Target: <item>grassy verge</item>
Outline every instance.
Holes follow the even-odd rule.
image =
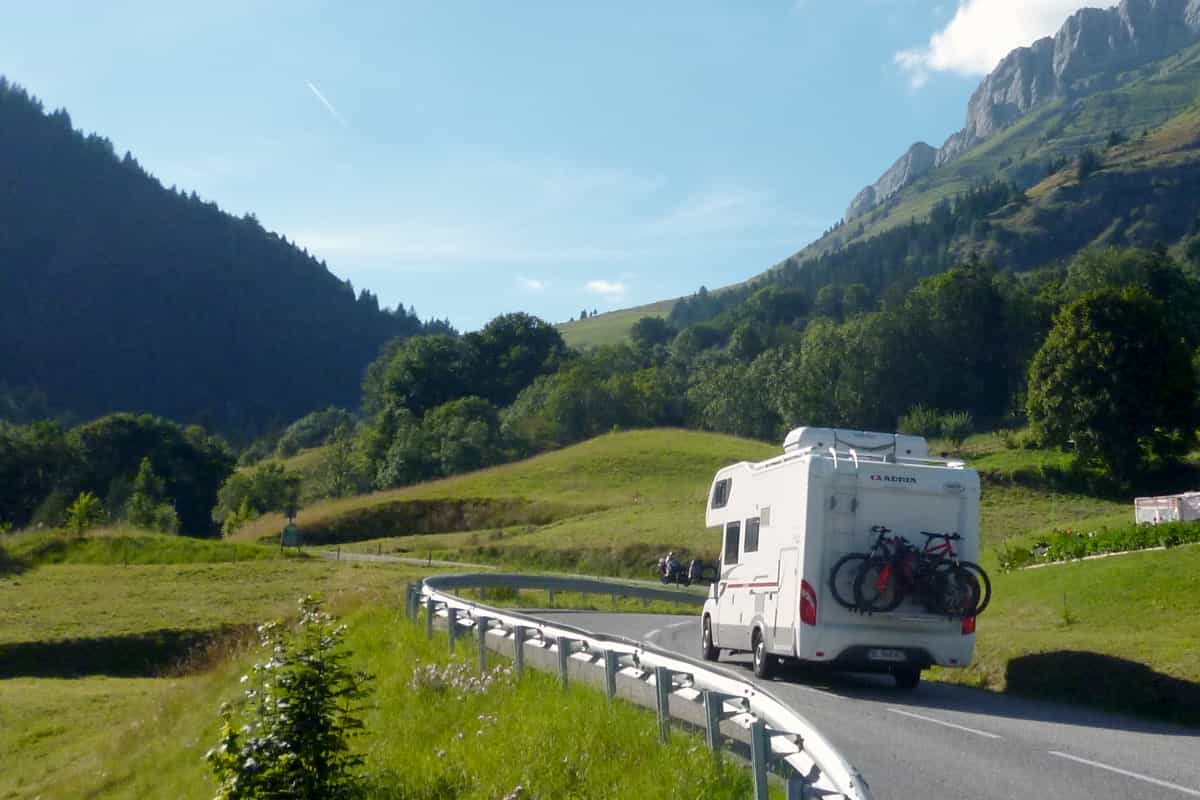
[[[175,564],[229,562],[295,557],[296,553],[281,553],[278,548],[251,543],[243,543],[168,535],[129,528],[108,528],[89,531],[83,536],[61,531],[20,533],[8,536],[1,543],[14,568],[53,564]]]
[[[935,678],[1039,698],[1062,700],[1200,725],[1200,611],[1200,597],[1192,590],[1200,567],[1200,546],[1190,545],[1166,551],[1136,553],[1118,558],[1060,564],[1036,570],[993,574],[993,602],[979,620],[974,665],[966,670],[933,670]]]
[[[563,694],[550,677],[533,674],[519,684],[503,677],[484,695],[413,683],[414,673],[431,663],[443,668],[450,660],[444,635],[428,643],[420,629],[403,621],[401,595],[404,582],[417,576],[413,570],[390,565],[280,560],[235,563],[121,566],[76,564],[48,565],[0,580],[0,661],[8,672],[0,682],[0,746],[7,768],[0,772],[0,797],[212,797],[215,785],[202,756],[216,741],[219,705],[239,695],[241,674],[264,656],[239,629],[292,612],[299,595],[319,591],[343,614],[356,664],[378,676],[364,716],[367,734],[355,740],[373,777],[370,798],[498,798],[522,785],[521,797],[591,797],[606,796],[734,798],[748,794],[748,775],[737,767],[716,765],[696,737],[677,734],[669,748],[657,747],[654,714],[622,704],[609,707],[599,692],[580,687]],[[183,634],[225,630],[203,654],[177,652],[160,640],[164,628]],[[95,656],[96,642],[111,641],[122,660],[107,662]],[[29,646],[51,649],[41,660],[12,657]],[[466,643],[457,660],[474,661]]]

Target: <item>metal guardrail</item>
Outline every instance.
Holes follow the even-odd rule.
[[[756,798],[767,798],[767,763],[787,765],[789,799],[819,797],[872,800],[868,784],[862,776],[813,725],[778,698],[727,668],[674,653],[628,637],[593,633],[580,628],[542,620],[533,615],[462,599],[450,593],[465,588],[505,588],[588,593],[702,604],[705,598],[693,593],[584,578],[489,573],[430,577],[409,588],[407,612],[414,623],[425,608],[427,635],[432,636],[435,619],[444,619],[453,649],[461,628],[471,629],[478,643],[481,668],[489,648],[511,654],[516,672],[522,672],[527,656],[537,656],[547,668],[554,661],[564,685],[571,676],[595,679],[600,668],[606,695],[611,699],[619,695],[657,708],[661,739],[666,741],[671,716],[704,727],[709,746],[717,751],[726,737],[749,744]]]

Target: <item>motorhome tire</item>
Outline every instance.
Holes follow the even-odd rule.
[[[920,683],[921,670],[914,667],[898,667],[893,670],[893,675],[897,688],[909,690],[916,689]]]
[[[720,651],[714,644],[712,636],[711,619],[709,616],[704,616],[702,623],[702,631],[701,652],[702,658],[706,661],[714,662],[718,660]]]
[[[776,657],[766,651],[764,639],[760,631],[755,629],[752,640],[753,671],[756,676],[762,679],[770,679],[775,674],[777,663]]]
[[[889,560],[882,558],[871,558],[859,571],[854,584],[854,597],[858,609],[870,613],[883,613],[895,610],[904,600],[904,592],[900,586],[895,570],[888,570],[889,574],[881,582],[881,577],[890,564]]]
[[[835,601],[840,605],[850,610],[858,610],[858,606],[854,598],[854,583],[859,573],[867,560],[867,555],[860,553],[851,553],[839,559],[834,565],[830,573],[830,588]]]

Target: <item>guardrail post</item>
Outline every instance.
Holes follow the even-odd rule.
[[[607,700],[611,702],[616,698],[616,678],[619,667],[618,655],[615,651],[609,650],[603,651],[604,663],[605,692]]]
[[[660,744],[667,744],[669,740],[669,722],[670,718],[669,705],[669,700],[672,687],[672,674],[670,669],[660,666],[655,668],[656,696],[656,707],[658,719],[659,735]]]
[[[561,683],[564,690],[568,687],[568,666],[571,649],[571,645],[570,640],[566,637],[561,636],[557,638],[558,656],[558,660]]]
[[[766,726],[762,721],[756,721],[751,727],[750,731],[751,747],[751,762],[755,800],[769,800],[767,770],[770,747]]]
[[[433,635],[435,608],[435,602],[432,596],[426,598],[426,631],[427,639],[432,639]]]
[[[550,608],[554,607],[556,591],[552,590],[548,590],[548,604]]]
[[[524,646],[526,638],[526,627],[517,624],[514,629],[514,660],[513,664],[515,673],[518,679],[523,676],[524,668]]]
[[[490,621],[488,617],[482,616],[476,616],[476,637],[478,645],[478,666],[481,673],[485,672],[487,668],[487,653],[486,636]]]
[[[612,610],[617,610],[617,595],[614,591],[611,595]]]
[[[809,800],[808,784],[798,775],[792,775],[787,782],[787,791],[786,796],[787,800]]]
[[[721,748],[720,724],[724,702],[723,695],[705,689],[702,693],[705,719],[706,744],[715,753],[719,753]]]
[[[453,655],[455,649],[457,634],[457,609],[453,607],[447,606],[447,628],[449,640],[449,652]]]

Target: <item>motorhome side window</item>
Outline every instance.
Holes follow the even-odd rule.
[[[731,485],[731,478],[718,480],[714,488],[711,508],[716,509],[725,507],[728,501]]]
[[[725,545],[723,562],[726,566],[738,563],[739,557],[740,522],[731,522],[726,525],[725,534]]]
[[[750,553],[757,552],[758,548],[759,539],[760,517],[753,517],[746,521],[745,539],[743,553]]]

